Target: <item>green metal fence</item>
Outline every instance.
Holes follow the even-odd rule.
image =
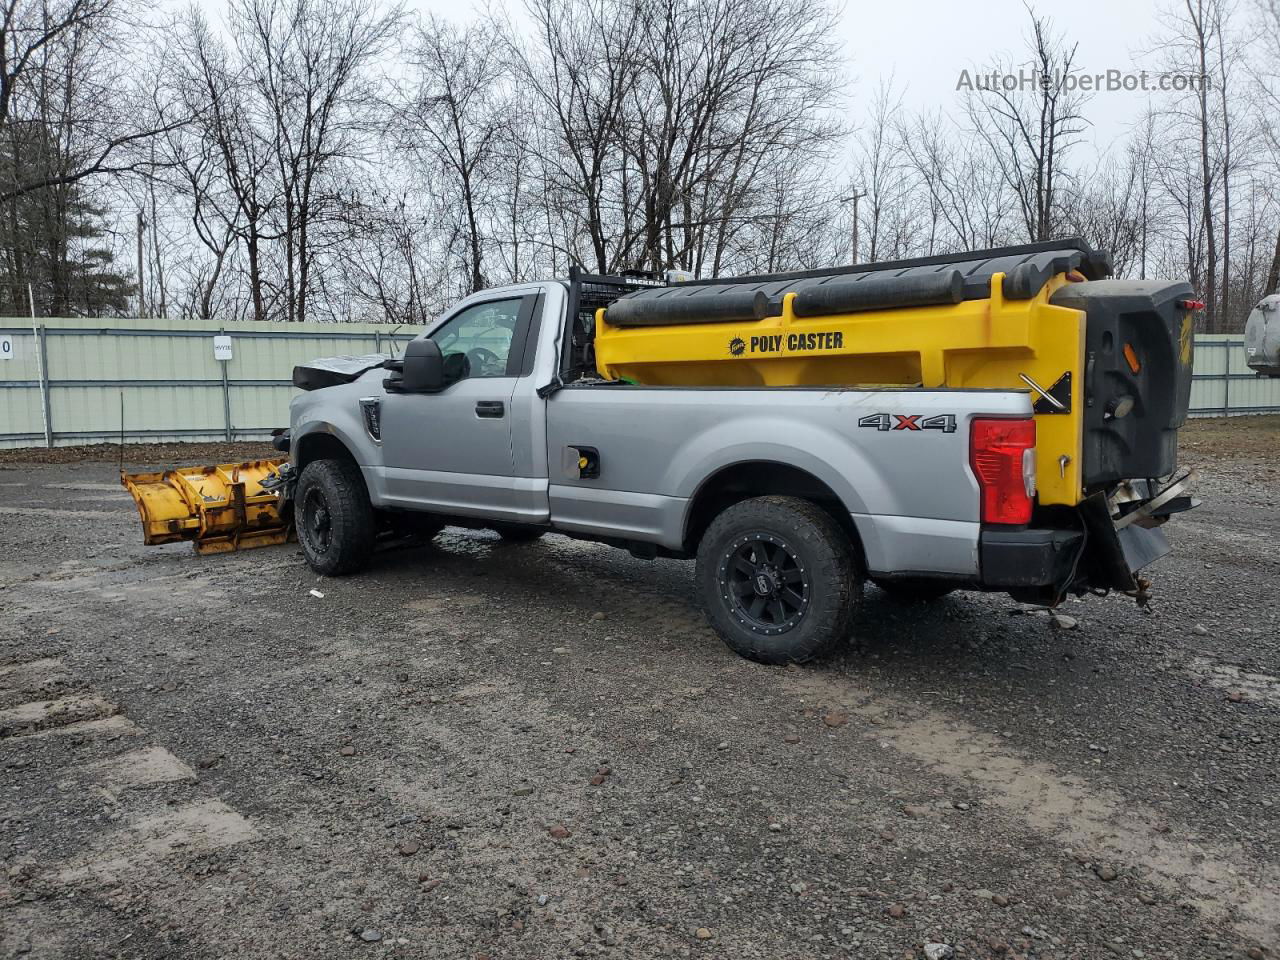
[[[286,425],[293,365],[321,356],[383,352],[412,338],[418,331],[371,324],[299,324],[241,323],[220,327],[207,321],[43,319],[36,321],[0,318],[0,447],[69,445],[117,440],[122,434],[127,441],[237,440],[265,438],[273,427]],[[1280,412],[1280,379],[1259,378],[1247,369],[1240,335],[1197,336],[1191,407],[1193,417]],[[230,336],[231,360],[215,359],[214,336]]]
[[[293,365],[316,357],[384,352],[413,338],[417,330],[369,324],[301,324],[241,323],[220,327],[207,321],[118,320],[40,319],[0,319],[0,447],[69,445],[117,440],[122,434],[127,441],[236,440],[265,438],[272,428],[287,424]],[[214,337],[230,337],[230,360],[215,359]]]
[[[1204,417],[1272,413],[1280,413],[1280,378],[1262,377],[1247,367],[1243,334],[1226,335],[1202,335],[1196,337],[1193,382],[1190,407],[1192,416]]]

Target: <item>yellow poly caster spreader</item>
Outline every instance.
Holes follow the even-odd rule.
[[[600,377],[661,386],[1022,389],[1032,392],[1036,417],[1039,503],[1075,506],[1092,491],[1129,477],[1161,477],[1174,469],[1177,428],[1185,418],[1191,383],[1193,312],[1202,306],[1185,283],[1107,280],[1111,258],[1078,240],[786,275],[689,282],[640,290],[616,300],[594,315],[594,358]],[[887,429],[928,429],[929,423],[877,423]]]

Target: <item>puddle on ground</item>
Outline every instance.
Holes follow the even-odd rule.
[[[1261,701],[1280,705],[1280,678],[1261,673],[1247,671],[1235,665],[1223,663],[1210,657],[1198,656],[1191,659],[1184,668],[1185,672],[1215,688],[1239,692],[1244,700]]]

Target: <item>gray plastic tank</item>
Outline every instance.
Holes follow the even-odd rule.
[[[1259,374],[1280,378],[1280,294],[1274,294],[1263,298],[1250,314],[1245,327],[1245,351],[1248,366]]]

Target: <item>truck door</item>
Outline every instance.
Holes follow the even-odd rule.
[[[386,498],[390,504],[435,512],[522,520],[512,448],[512,396],[523,365],[538,296],[531,294],[468,304],[427,335],[441,346],[446,373],[458,379],[436,394],[389,394],[383,399],[382,428]]]

